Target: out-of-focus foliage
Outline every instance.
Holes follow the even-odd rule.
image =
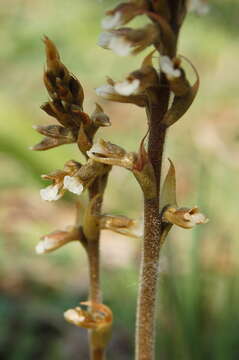
[[[14,0],[2,0],[0,12],[1,28],[0,66],[1,72],[0,111],[1,124],[0,135],[1,174],[0,179],[0,318],[0,357],[8,360],[33,359],[86,359],[86,334],[64,322],[62,314],[65,309],[76,306],[79,300],[85,300],[87,283],[87,267],[84,255],[75,243],[45,257],[35,256],[34,249],[40,235],[72,223],[74,214],[71,197],[54,204],[43,203],[38,195],[39,188],[44,186],[39,175],[61,167],[69,159],[79,160],[79,153],[74,145],[54,149],[47,153],[32,153],[27,148],[39,140],[39,136],[31,129],[32,124],[46,124],[50,119],[38,108],[47,97],[42,81],[44,59],[42,39],[44,33],[55,41],[67,66],[79,77],[86,90],[86,109],[91,110],[96,99],[94,88],[104,83],[106,74],[120,80],[124,74],[138,67],[144,54],[133,58],[121,58],[96,46],[97,38],[100,31],[100,18],[107,7],[112,5],[112,1]],[[161,274],[160,291],[161,295],[158,345],[165,360],[214,359],[218,360],[239,359],[239,317],[238,313],[239,289],[236,279],[239,273],[238,248],[238,185],[239,153],[238,106],[239,85],[237,73],[239,51],[238,42],[239,31],[238,24],[239,3],[235,0],[213,0],[211,4],[211,11],[205,18],[190,14],[183,29],[180,44],[180,52],[192,60],[201,75],[201,85],[198,97],[188,113],[170,131],[167,141],[166,155],[173,159],[177,169],[179,202],[187,206],[199,205],[212,221],[204,227],[189,232],[174,228],[164,249],[160,267]],[[105,301],[115,312],[115,326],[109,359],[132,359],[139,245],[137,241],[123,238],[104,231],[102,249],[104,267],[103,282]],[[97,99],[111,117],[112,127],[104,130],[104,137],[132,151],[136,150],[146,128],[144,111],[129,105],[109,103]],[[110,177],[110,186],[106,193],[105,210],[140,218],[141,195],[137,185],[127,171],[115,167]]]

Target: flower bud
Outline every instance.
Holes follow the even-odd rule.
[[[68,141],[74,142],[76,141],[76,137],[73,133],[72,129],[63,127],[64,126],[56,125],[49,125],[45,126],[37,125],[33,125],[33,128],[39,133],[48,137],[51,137],[57,139],[64,139]]]
[[[100,139],[97,143],[93,144],[92,148],[87,152],[87,155],[92,159],[98,162],[100,162],[109,165],[116,165],[124,167],[128,169],[132,169],[136,156],[136,154],[132,153],[128,153],[122,148],[117,145],[107,142],[102,139]]]
[[[88,135],[87,135],[85,130],[84,127],[83,123],[82,123],[79,130],[78,134],[77,143],[80,150],[84,155],[91,147],[92,145],[92,142]]]
[[[51,149],[62,145],[67,144],[74,143],[75,141],[73,137],[58,138],[48,137],[44,137],[41,142],[29,148],[30,150],[37,151],[43,151]]]
[[[61,62],[59,53],[55,45],[48,37],[44,37],[44,40],[46,51],[47,70],[44,73],[44,82],[49,94],[53,100],[59,102],[64,101],[67,105],[68,109],[71,104],[79,105],[81,108],[83,103],[84,98],[84,94],[83,89],[79,81],[73,76],[62,62]],[[65,112],[69,112],[69,110]]]
[[[97,103],[96,102],[96,106],[94,111],[91,116],[91,118],[95,126],[96,125],[98,127],[103,127],[110,126],[111,124],[109,117],[105,114],[103,108]]]
[[[78,228],[76,227],[70,227],[69,230],[65,231],[58,230],[54,232],[44,236],[40,239],[43,239],[37,244],[36,249],[37,254],[43,254],[51,252],[61,247],[67,243],[73,241],[80,240],[80,233]]]
[[[123,216],[103,215],[100,221],[100,225],[101,229],[105,229],[113,231],[122,235],[128,236],[134,238],[142,238],[143,234],[143,225],[141,222],[127,218],[127,217]]]
[[[190,229],[199,224],[205,224],[209,221],[204,214],[203,214],[199,211],[198,207],[188,208],[182,208],[168,207],[163,213],[163,220],[167,222],[171,223],[186,229]]]

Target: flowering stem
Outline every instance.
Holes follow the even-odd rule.
[[[100,232],[98,238],[93,241],[88,241],[88,248],[87,253],[88,251],[89,273],[89,298],[91,302],[97,303],[101,303],[100,282],[100,251],[99,253]],[[104,352],[105,353],[104,349],[100,348],[95,345],[95,338],[98,336],[94,330],[89,330],[90,360],[105,360]]]
[[[156,297],[158,267],[159,249],[160,223],[158,203],[157,198],[150,200],[145,199],[144,207],[145,215],[145,230],[143,248],[141,263],[141,269],[139,287],[138,305],[136,331],[136,360],[150,360],[154,358],[155,307]]]
[[[100,270],[99,266],[100,264],[99,243],[99,238],[93,241],[89,241],[88,244],[87,249],[88,253],[89,271],[89,283],[90,281],[89,295],[90,301],[97,303],[100,303],[100,274]]]
[[[163,151],[166,133],[166,128],[161,123],[163,117],[168,108],[169,92],[164,76],[162,76],[160,88],[155,95],[153,90],[149,95],[149,99],[153,99],[147,108],[147,112],[149,124],[149,131],[148,154],[154,169],[158,192],[155,198],[150,199],[144,198],[144,235],[140,275],[136,327],[136,360],[151,360],[155,358],[155,310],[157,294],[158,266],[159,262],[161,227],[161,221],[159,209],[159,194]]]
[[[87,244],[87,251],[89,267],[89,300],[93,303],[101,303],[100,278],[100,229],[98,228],[94,239],[88,239]],[[97,333],[93,330],[89,330],[90,360],[105,360],[105,349],[99,345],[100,343],[100,339],[98,339]],[[106,180],[104,180],[100,177],[95,181],[89,189],[89,199],[92,200],[97,194],[103,195],[108,175],[106,175]],[[103,198],[102,196],[100,203],[97,210],[100,212]]]

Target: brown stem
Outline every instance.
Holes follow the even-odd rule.
[[[100,280],[100,262],[99,235],[98,238],[93,241],[88,241],[88,251],[89,273],[89,297],[92,302],[97,303],[101,303]],[[89,330],[90,360],[105,360],[105,352],[103,348],[96,347],[95,342],[96,337],[97,339],[97,333],[94,332],[94,330]]]
[[[100,349],[95,349],[94,351],[93,349],[93,354],[91,355],[94,360],[105,360],[104,350]]]
[[[166,133],[166,127],[162,123],[162,119],[168,108],[169,98],[170,91],[169,90],[167,81],[164,75],[161,73],[161,84],[159,89],[152,89],[148,95],[150,100],[149,104],[147,108],[147,112],[149,127],[148,150],[148,154],[151,162],[154,168],[156,179],[158,191],[160,187],[161,165],[164,145]]]
[[[88,244],[87,249],[88,253],[89,271],[89,281],[90,285],[89,290],[89,297],[92,302],[99,303],[101,302],[100,285],[100,269],[99,267],[100,263],[99,242],[99,237],[93,241],[89,241]]]
[[[89,268],[89,299],[94,303],[101,303],[100,278],[100,228],[95,235],[95,238],[88,240],[87,245],[87,249]],[[99,341],[97,333],[93,330],[89,330],[90,360],[105,360],[105,349],[98,346]],[[99,194],[103,195],[107,180],[108,174],[103,178],[100,177],[95,181],[89,189],[89,197],[90,201],[95,195]],[[98,209],[100,213],[102,202],[102,200]]]
[[[153,360],[155,356],[155,312],[157,293],[158,270],[160,246],[161,226],[161,221],[159,209],[159,201],[160,183],[162,163],[163,151],[166,133],[166,129],[161,122],[164,115],[168,108],[169,92],[166,79],[162,75],[160,88],[156,94],[154,93],[149,94],[149,98],[152,100],[149,104],[147,112],[149,123],[149,134],[148,151],[149,157],[154,168],[158,193],[156,197],[152,199],[144,198],[144,235],[139,287],[139,291],[137,309],[136,332],[136,360]]]
[[[155,310],[158,269],[158,262],[160,245],[159,241],[160,233],[160,223],[158,203],[158,198],[149,200],[145,200],[144,208],[145,214],[145,229],[141,267],[140,281],[138,303],[136,334],[136,360],[150,360],[154,358]]]

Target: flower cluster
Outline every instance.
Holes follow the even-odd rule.
[[[110,122],[108,117],[104,112],[101,106],[97,104],[95,110],[91,116],[83,111],[84,91],[78,79],[70,73],[70,72],[61,61],[59,53],[53,42],[46,36],[44,40],[46,51],[47,67],[44,73],[44,82],[51,100],[42,105],[41,109],[60,123],[60,125],[34,126],[35,130],[45,136],[42,141],[31,148],[33,150],[47,150],[64,144],[77,143],[81,151],[84,153],[91,147],[93,137],[100,126],[109,126]]]

